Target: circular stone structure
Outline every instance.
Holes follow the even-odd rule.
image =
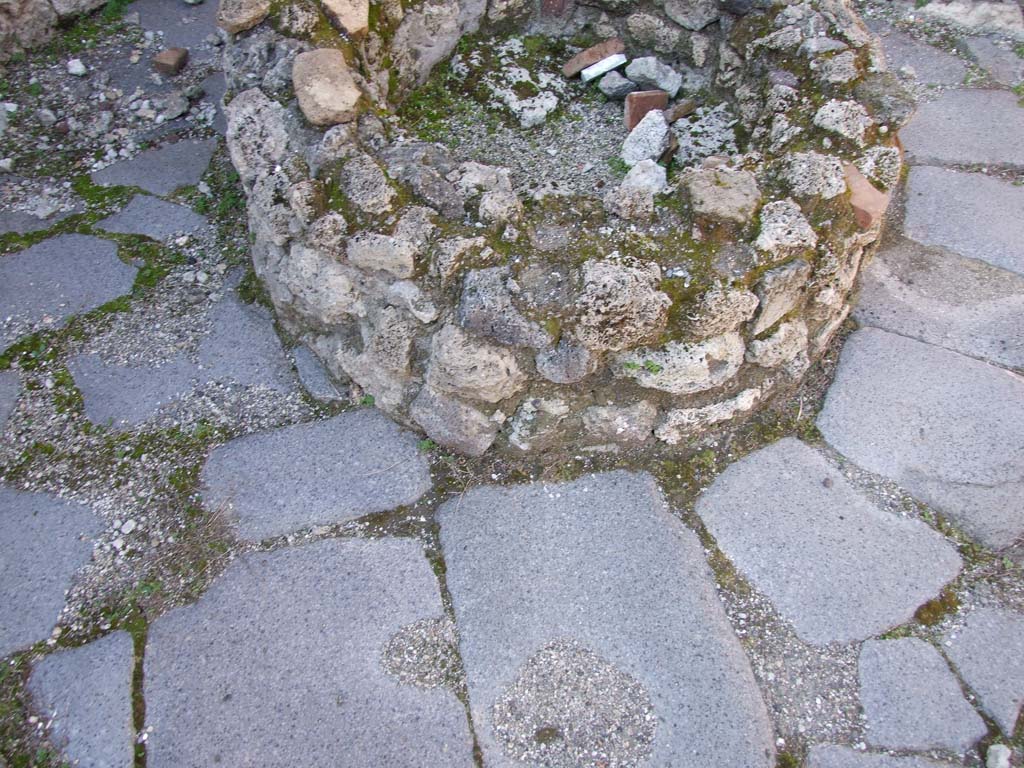
[[[848,298],[859,268],[878,236],[891,190],[900,178],[901,156],[894,136],[913,106],[886,69],[879,45],[841,0],[666,0],[662,2],[477,0],[268,2],[231,1],[233,35],[226,46],[228,146],[247,196],[253,264],[285,329],[311,348],[339,382],[354,384],[382,410],[447,447],[475,456],[494,448],[537,452],[564,445],[683,444],[710,428],[746,416],[795,384],[826,348],[849,312]],[[591,80],[591,62],[610,72]]]

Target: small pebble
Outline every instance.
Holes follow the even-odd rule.
[[[87,69],[83,62],[79,59],[75,58],[68,61],[67,64],[67,72],[72,75],[77,77],[81,77],[87,74]]]

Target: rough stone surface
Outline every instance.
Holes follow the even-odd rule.
[[[794,153],[786,159],[782,175],[793,195],[801,198],[820,197],[824,199],[831,199],[846,192],[846,184],[842,162],[834,156],[809,151]]]
[[[831,446],[866,470],[888,477],[959,524],[969,534],[993,548],[1008,546],[1024,532],[1024,520],[1017,512],[1017,500],[1024,489],[1021,472],[1024,465],[1024,383],[1019,376],[960,355],[870,327],[852,334],[844,347],[836,377],[817,422]]]
[[[914,118],[899,134],[909,160],[915,163],[944,165],[973,164],[1024,166],[1024,143],[1018,140],[1024,132],[1024,111],[1017,104],[1018,99],[1012,92],[999,90],[949,90],[934,100],[920,105]]]
[[[20,380],[17,372],[9,371],[0,371],[0,436],[4,432],[7,421],[15,406],[21,390]]]
[[[292,357],[300,380],[302,385],[313,398],[322,402],[339,402],[345,399],[323,365],[305,345],[299,345],[291,350]]]
[[[430,475],[425,457],[417,450],[415,437],[405,432],[376,410],[368,409],[338,415],[330,419],[242,437],[214,450],[202,472],[204,501],[210,509],[225,507],[237,521],[241,537],[256,540],[289,533],[306,527],[340,522],[413,503],[430,488]]]
[[[741,226],[749,222],[760,204],[761,194],[754,175],[747,171],[719,167],[689,170],[683,175],[681,186],[690,200],[694,213],[705,220],[718,223],[730,223]]]
[[[615,70],[604,75],[598,83],[598,88],[608,99],[623,100],[631,93],[637,90],[638,86]]]
[[[359,37],[365,35],[369,28],[369,0],[323,0],[323,8],[328,17],[335,26],[346,33],[351,37]]]
[[[472,456],[482,455],[492,444],[497,435],[499,425],[482,412],[456,399],[435,391],[429,386],[423,386],[410,408],[410,414],[414,421],[438,444]]]
[[[633,59],[627,66],[625,71],[626,77],[644,88],[664,91],[673,99],[683,84],[683,76],[674,69],[660,61],[657,57],[650,56]]]
[[[732,398],[705,406],[672,410],[667,412],[655,431],[656,438],[673,446],[689,436],[698,434],[709,427],[735,417],[753,409],[761,399],[762,393],[759,387],[744,390]]]
[[[816,745],[809,750],[806,768],[956,768],[952,764],[915,756],[897,756],[862,752],[846,746],[832,745]]]
[[[879,251],[861,275],[861,294],[853,316],[860,324],[873,326],[1004,366],[1024,368],[1024,277],[993,267],[982,261],[964,258],[941,248],[927,248],[911,241],[904,240]]]
[[[590,259],[582,265],[583,288],[578,301],[583,309],[573,333],[576,340],[590,350],[620,350],[655,337],[666,324],[668,307],[672,303],[667,294],[656,290],[662,273],[655,262],[643,262],[614,254],[605,259]]]
[[[909,175],[904,230],[907,237],[927,245],[942,246],[969,258],[975,258],[1024,275],[1024,216],[1006,215],[1010,211],[1024,212],[1024,188],[978,173],[966,173],[931,167],[913,167]]]
[[[919,605],[935,597],[944,585],[957,575],[961,561],[954,547],[922,522],[897,517],[876,507],[817,452],[794,438],[786,438],[729,466],[699,499],[695,509],[725,555],[770,600],[804,640],[817,645],[866,639],[910,619]]]
[[[957,0],[922,6],[921,15],[944,20],[973,31],[989,32],[994,31],[1014,34],[1018,36],[1024,34],[1024,11],[1015,3]]]
[[[1004,609],[980,608],[969,614],[964,627],[947,635],[944,639],[944,648],[949,658],[970,689],[977,695],[984,710],[989,714],[1008,737],[1013,734],[1024,700],[1024,616]]]
[[[0,323],[10,317],[17,323],[61,323],[71,316],[95,308],[131,291],[137,270],[118,259],[116,243],[90,236],[69,234],[49,239],[18,253],[0,257]],[[4,324],[0,328],[0,347],[6,347],[18,337],[20,328]]]
[[[602,441],[634,443],[644,442],[651,435],[657,416],[657,408],[646,400],[629,406],[591,406],[583,412],[582,417],[584,428],[590,437]]]
[[[100,533],[100,521],[88,507],[46,494],[22,492],[0,486],[0,657],[48,638],[65,603],[64,594],[77,570],[89,561],[93,547],[87,538]]]
[[[472,744],[463,707],[450,689],[407,685],[385,671],[381,658],[393,638],[412,624],[444,616],[437,583],[419,544],[411,540],[329,540],[291,549],[247,554],[231,565],[195,604],[170,611],[151,625],[147,639],[145,691],[147,725],[153,729],[147,743],[147,763],[154,768],[177,768],[183,765],[258,765],[274,768],[293,766],[297,755],[310,764],[345,766],[473,766]]]
[[[653,110],[648,112],[631,131],[624,142],[620,155],[621,159],[631,168],[640,162],[648,159],[657,160],[669,146],[670,131],[663,112],[659,110]]]
[[[247,30],[261,23],[269,13],[271,5],[270,0],[220,0],[220,4],[217,19],[218,25],[227,32],[233,34]]]
[[[295,59],[293,66],[293,85],[302,113],[311,124],[318,126],[328,126],[353,120],[358,114],[362,94],[352,75],[342,52],[336,49],[320,49],[301,53]]]
[[[760,310],[756,318],[753,329],[753,334],[759,334],[768,329],[795,307],[812,270],[807,262],[799,259],[785,265],[766,272],[755,288],[755,292],[760,302]]]
[[[49,729],[55,743],[62,749],[65,757],[81,768],[96,768],[133,766],[135,733],[132,708],[132,679],[134,667],[134,651],[132,636],[123,631],[117,631],[82,646],[49,655],[34,666],[27,685],[37,710],[53,721]]]
[[[427,382],[432,388],[461,397],[495,403],[510,397],[520,390],[526,379],[525,373],[520,368],[513,353],[509,349],[477,340],[453,324],[448,324],[434,336],[430,364],[427,374]]]
[[[744,341],[738,333],[728,333],[696,343],[669,342],[661,348],[636,350],[617,356],[615,374],[621,377],[630,376],[641,386],[656,389],[676,395],[701,392],[721,385],[735,376],[744,358]]]
[[[166,242],[176,235],[189,234],[205,224],[206,219],[187,207],[145,195],[136,195],[122,210],[98,222],[96,227],[110,232],[143,235],[155,240]]]
[[[518,759],[543,758],[550,765],[579,765],[571,756],[591,745],[590,762],[625,754],[618,725],[644,741],[643,714],[648,699],[656,722],[648,759],[650,765],[696,766],[722,765],[767,766],[773,764],[771,726],[748,664],[726,621],[697,538],[666,512],[661,493],[650,476],[616,472],[589,476],[568,484],[477,488],[440,509],[441,538],[467,676],[473,718],[487,765],[514,766]],[[524,745],[524,721],[547,733]],[[576,660],[582,654],[592,660],[581,668]]]
[[[821,107],[816,113],[813,119],[814,125],[850,141],[859,147],[864,145],[867,131],[874,123],[867,111],[860,103],[853,101],[841,101],[833,99]]]
[[[628,172],[620,185],[606,193],[603,203],[606,210],[627,219],[648,219],[654,215],[655,196],[664,192],[667,184],[667,173],[664,167],[659,165],[653,160],[641,160]]]
[[[687,325],[688,334],[697,339],[704,339],[735,331],[743,323],[752,318],[760,302],[756,295],[747,290],[715,287],[708,291],[700,298],[699,309],[696,313],[696,318]]]
[[[959,58],[936,47],[920,41],[907,34],[884,27],[880,30],[887,63],[890,70],[912,72],[915,78],[923,84],[956,86],[963,84],[967,71],[965,63]]]
[[[860,700],[865,713],[868,743],[878,747],[919,751],[944,750],[962,754],[987,733],[987,726],[963,695],[958,682],[942,657],[933,646],[920,639],[907,638],[866,642],[862,647],[859,660]]]
[[[817,244],[817,235],[803,214],[800,206],[790,199],[786,199],[769,203],[764,206],[761,213],[761,226],[755,245],[758,249],[767,253],[777,260],[807,251]]]
[[[764,339],[751,341],[748,345],[746,357],[748,361],[767,368],[774,368],[791,361],[805,353],[808,345],[808,333],[806,324],[801,318],[780,324],[775,332],[770,336]]]
[[[997,45],[993,38],[983,37],[971,37],[966,40],[967,47],[982,68],[984,68],[995,81],[1003,85],[1013,87],[1024,81],[1024,57],[1018,56],[1016,52],[1009,47]]]
[[[695,31],[701,30],[719,18],[721,14],[717,3],[713,0],[666,0],[665,5],[665,12],[669,18],[687,29]]]
[[[92,181],[102,186],[134,186],[155,195],[167,195],[182,187],[197,184],[206,170],[216,147],[216,139],[184,140],[141,152],[136,157],[118,162],[92,174]]]

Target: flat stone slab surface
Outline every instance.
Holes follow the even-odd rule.
[[[843,348],[835,380],[816,423],[831,446],[864,469],[889,478],[951,519],[972,536],[993,549],[1011,545],[1024,531],[1024,517],[1019,502],[1024,489],[1024,380],[1020,376],[946,350],[869,327],[852,334]]]
[[[127,632],[118,631],[82,646],[50,654],[34,666],[27,685],[36,710],[52,721],[50,733],[56,745],[61,748],[66,758],[81,768],[126,768],[134,764],[134,731],[132,705],[132,679],[134,664],[133,640]]]
[[[86,416],[94,423],[121,429],[141,424],[175,401],[189,394],[199,384],[214,381],[228,381],[248,387],[263,387],[283,393],[294,391],[296,384],[289,360],[273,328],[269,312],[263,307],[246,305],[234,297],[228,297],[216,304],[211,311],[211,331],[200,343],[196,363],[182,356],[151,366],[130,366],[108,363],[94,355],[78,355],[69,359],[68,367],[83,397]]]
[[[190,50],[190,60],[200,61],[212,58],[204,41],[206,37],[217,32],[216,25],[217,3],[204,2],[194,5],[179,3],[169,3],[164,0],[134,0],[129,10],[139,12],[140,24],[146,30],[164,32],[163,47],[182,47]]]
[[[296,548],[242,555],[195,604],[170,611],[152,624],[147,640],[145,690],[147,726],[153,728],[146,751],[149,768],[258,765],[264,768],[293,768],[298,755],[300,764],[360,768],[364,766],[424,767],[473,766],[472,743],[464,708],[450,689],[414,687],[386,673],[382,661],[385,649],[400,630],[444,616],[436,579],[418,543],[410,540],[329,540]]]
[[[860,641],[909,620],[920,605],[933,598],[959,571],[960,559],[954,547],[924,523],[895,516],[878,508],[855,488],[820,453],[796,439],[786,438],[729,466],[697,501],[696,510],[724,554],[754,586],[766,595],[803,640],[816,645]]]
[[[928,85],[959,85],[963,83],[967,70],[966,64],[957,57],[895,29],[886,24],[871,23],[867,25],[879,35],[884,49],[889,70],[895,72],[904,68],[910,68],[919,82]]]
[[[215,449],[202,471],[203,497],[208,509],[228,508],[236,520],[241,537],[257,541],[318,525],[337,523],[415,503],[432,486],[428,462],[417,446],[417,438],[374,409],[361,409],[323,420],[239,438]]]
[[[201,140],[184,140],[143,151],[133,158],[117,162],[90,175],[93,181],[103,186],[134,186],[155,195],[167,195],[181,187],[197,184],[208,166],[217,145],[217,139]]]
[[[0,486],[0,658],[48,638],[65,604],[64,594],[77,570],[89,561],[93,548],[88,538],[97,534],[102,527],[98,518],[87,506],[63,500],[48,494],[23,492]]]
[[[894,756],[861,752],[845,746],[835,745],[816,745],[809,750],[806,768],[957,768],[952,764],[915,756]]]
[[[324,366],[306,346],[300,345],[291,350],[293,359],[302,385],[313,398],[325,402],[335,402],[343,400],[343,396],[329,376]]]
[[[931,167],[916,167],[911,169],[908,182],[904,231],[906,236],[923,244],[945,247],[966,257],[979,259],[1005,269],[1024,275],[1024,188],[978,173],[966,173]]]
[[[963,695],[959,684],[943,658],[933,646],[916,637],[865,642],[862,647],[859,660],[860,700],[865,714],[867,742],[873,746],[916,751],[943,750],[962,754],[987,733],[987,726]]]
[[[1019,140],[1024,133],[1024,109],[1018,105],[1018,97],[1010,91],[994,90],[950,90],[933,100],[920,104],[914,117],[900,132],[900,137],[910,161],[915,164],[944,165],[977,164],[1003,166],[1024,166],[1024,142]]]
[[[76,234],[67,234],[46,240],[23,251],[0,257],[0,348],[5,348],[18,338],[25,325],[38,323],[51,317],[55,326],[75,314],[93,309],[131,291],[137,269],[119,260],[115,243],[95,237]],[[13,323],[4,322],[12,317]]]
[[[143,235],[157,241],[168,242],[173,236],[192,233],[206,223],[206,219],[189,208],[146,195],[136,195],[122,210],[98,222],[97,227],[110,232]]]
[[[970,52],[976,58],[979,65],[986,70],[995,81],[1006,86],[1015,86],[1024,80],[1024,59],[1008,46],[1004,47],[996,45],[993,39],[988,37],[970,37],[965,41]]]
[[[1024,698],[1024,616],[1010,611],[992,608],[981,608],[968,615],[966,626],[958,631],[947,635],[944,639],[946,653],[966,683],[978,697],[984,710],[992,717],[1007,736],[1013,735]]]
[[[1024,368],[1024,277],[992,266],[982,261],[965,258],[941,248],[930,248],[904,239],[896,245],[880,250],[861,275],[861,294],[853,316],[860,324],[874,326],[1004,366]]]
[[[0,235],[12,233],[23,234],[46,230],[58,223],[63,219],[71,215],[70,213],[59,213],[49,218],[43,219],[28,213],[15,211],[0,212]]]
[[[679,768],[735,765],[750,768],[774,765],[772,732],[766,709],[746,658],[726,618],[698,538],[669,513],[658,486],[651,476],[620,471],[586,476],[568,484],[477,487],[439,511],[448,585],[455,609],[473,719],[485,764],[496,767],[531,765],[669,765]]]
[[[7,421],[15,406],[20,392],[20,380],[17,373],[12,371],[0,371],[0,435],[2,435],[6,425]]]

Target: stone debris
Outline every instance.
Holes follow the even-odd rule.
[[[437,391],[428,385],[422,387],[410,407],[410,416],[428,436],[440,445],[471,456],[480,456],[491,446],[497,436],[500,424],[486,414],[467,404]]]
[[[152,64],[155,70],[163,75],[172,76],[179,74],[185,67],[189,60],[189,51],[184,48],[167,48],[155,55],[152,60]]]
[[[611,38],[578,53],[563,65],[562,70],[563,75],[568,78],[574,77],[587,68],[603,60],[618,54],[624,54],[626,49],[623,41],[618,38]]]
[[[799,205],[790,198],[765,204],[761,210],[761,227],[755,243],[756,248],[770,255],[774,261],[803,253],[817,245],[817,234],[804,215]]]
[[[759,301],[760,310],[753,325],[753,334],[758,335],[771,327],[780,319],[794,309],[800,298],[812,271],[811,266],[801,258],[766,272],[754,288]]]
[[[594,80],[605,75],[626,63],[628,59],[624,54],[619,53],[608,57],[584,69],[580,74],[581,80],[586,83]]]
[[[655,197],[665,192],[667,188],[667,174],[665,168],[650,159],[641,161],[631,168],[619,186],[611,190],[605,195],[603,203],[606,210],[625,219],[650,219],[654,213]]]
[[[599,90],[607,97],[614,100],[624,100],[631,93],[638,89],[637,85],[616,71],[611,71],[604,75],[598,83]]]
[[[859,147],[864,147],[868,129],[875,125],[874,121],[863,106],[859,103],[854,101],[841,101],[833,99],[821,107],[815,114],[813,119],[814,125],[839,136],[853,143]]]
[[[668,94],[662,90],[633,91],[625,95],[624,123],[627,131],[632,131],[651,110],[664,110],[668,103]]]
[[[301,53],[295,57],[292,72],[293,84],[298,102],[303,114],[310,123],[316,126],[329,126],[354,120],[359,113],[363,95],[353,76],[342,52],[336,49],[319,49]]]
[[[726,167],[710,167],[712,168],[689,169],[683,173],[679,186],[690,202],[699,224],[731,224],[744,227],[751,220],[761,203],[761,193],[754,175],[748,171]]]
[[[756,387],[744,390],[734,397],[717,403],[693,408],[674,409],[667,412],[655,431],[656,438],[670,445],[675,445],[685,439],[699,434],[711,426],[734,418],[738,415],[751,411],[760,401],[762,396],[761,389]]]
[[[860,677],[860,700],[865,713],[868,744],[879,747],[917,751],[942,750],[962,754],[987,733],[987,726],[961,692],[959,683],[938,651],[923,640],[908,637],[893,640],[869,641],[862,646],[859,663]]]
[[[221,28],[230,34],[236,34],[252,28],[262,22],[270,12],[271,6],[270,0],[220,0],[217,23]]]
[[[591,406],[582,413],[583,426],[589,437],[599,441],[634,443],[642,443],[650,437],[657,417],[657,408],[646,400],[629,406]]]
[[[654,349],[638,349],[616,356],[614,372],[617,377],[630,377],[643,387],[652,388],[676,395],[700,392],[720,386],[735,376],[744,360],[744,341],[738,333],[728,333],[696,343],[686,343],[671,341],[662,347]]]
[[[683,76],[673,69],[660,61],[655,57],[640,57],[630,62],[625,71],[626,77],[644,89],[665,91],[669,98],[674,98],[683,84]]]
[[[322,6],[329,20],[339,29],[344,32],[351,38],[359,38],[365,35],[369,29],[369,0],[322,0]]]
[[[670,145],[670,131],[662,111],[655,109],[648,112],[630,132],[623,144],[620,156],[623,161],[631,168],[644,160],[658,160]]]
[[[827,200],[837,197],[847,191],[847,182],[843,164],[837,157],[810,151],[790,154],[784,161],[781,175],[795,197],[802,198],[820,197]]]

